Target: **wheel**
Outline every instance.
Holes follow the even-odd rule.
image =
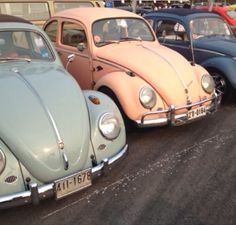
[[[125,124],[126,131],[132,131],[134,127],[134,122],[128,118],[123,109],[118,99],[112,90],[106,87],[102,87],[98,90],[101,92],[109,96],[115,103],[116,104],[120,111]]]
[[[210,72],[210,73],[213,78],[215,82],[215,86],[216,92],[217,94],[221,94],[222,96],[222,103],[228,102],[228,101],[232,100],[233,94],[234,91],[232,86],[226,77],[222,74],[218,72]]]
[[[215,72],[211,73],[211,74],[215,82],[215,88],[217,93],[219,94],[223,94],[225,93],[227,88],[225,87],[227,86],[225,78],[220,74],[216,72]]]

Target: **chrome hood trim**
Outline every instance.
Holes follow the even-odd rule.
[[[175,104],[180,105],[187,104],[186,98],[191,95],[192,101],[198,101],[200,92],[197,77],[190,63],[182,56],[176,52],[164,46],[160,45],[156,47],[151,42],[150,44],[144,43],[122,43],[106,46],[97,52],[97,57],[100,59],[111,63],[118,67],[122,68],[123,67],[125,71],[132,71],[134,75],[141,77],[144,80],[159,93],[161,93],[162,97],[168,105]],[[171,93],[173,92],[173,83],[176,91],[181,94],[181,99]],[[166,76],[168,76],[172,84],[166,83]],[[122,52],[126,52],[129,47],[129,54],[122,54]],[[148,62],[143,61],[148,58]],[[196,89],[198,93],[196,95]]]
[[[75,80],[60,67],[46,62],[42,63],[32,63],[26,67],[24,63],[16,63],[14,69],[9,69],[7,66],[2,68],[0,72],[0,99],[2,106],[2,110],[0,110],[0,137],[13,153],[16,157],[35,178],[42,182],[49,182],[62,176],[63,175],[70,174],[84,166],[88,158],[88,151],[90,143],[89,122],[87,106],[83,94]]]
[[[54,132],[57,139],[58,147],[60,149],[64,149],[64,144],[57,126],[55,121],[49,109],[43,100],[40,95],[30,82],[23,76],[17,68],[12,68],[12,70],[22,82],[26,83],[25,84],[31,91],[35,96],[40,104],[44,110],[46,115],[47,115],[48,119],[50,122]]]

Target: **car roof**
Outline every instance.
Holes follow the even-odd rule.
[[[0,14],[0,22],[15,22],[19,23],[17,22],[32,24],[31,22],[19,17],[8,15],[4,14]]]
[[[170,13],[180,16],[185,16],[198,13],[206,13],[205,11],[193,9],[178,8],[175,8],[171,9],[162,9],[157,12]]]
[[[74,8],[66,10],[64,10],[56,14],[54,17],[60,17],[69,18],[77,20],[87,21],[91,23],[97,20],[101,19],[112,18],[121,17],[125,17],[142,18],[142,17],[137,15],[134,13],[124,10],[111,8],[95,7],[89,7],[87,8],[83,7],[80,8]]]
[[[173,8],[171,9],[161,9],[157,11],[146,14],[147,17],[152,16],[154,17],[160,15],[160,14],[173,15],[180,17],[189,17],[189,19],[193,18],[194,17],[201,17],[205,16],[210,17],[217,17],[219,18],[220,16],[216,14],[211,12],[207,12],[203,10],[195,9],[177,8]]]
[[[212,11],[216,11],[217,12],[222,11],[222,12],[230,10],[231,9],[227,6],[225,6],[213,5],[212,10]],[[201,9],[208,10],[209,8],[209,6],[197,6],[196,9]]]

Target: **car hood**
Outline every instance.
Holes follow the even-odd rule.
[[[72,77],[68,74],[60,67],[52,65],[49,63],[35,63],[31,62],[30,64],[20,63],[15,63],[13,68],[9,69],[8,63],[1,65],[0,76],[0,100],[1,104],[0,117],[0,137],[7,145],[16,157],[35,178],[43,182],[51,181],[73,172],[83,167],[88,158],[89,140],[89,125],[87,108],[83,94],[79,87]],[[69,168],[65,171],[65,163],[63,159],[63,153],[67,156],[69,163]],[[60,140],[64,143],[59,144]]]
[[[235,55],[236,57],[236,38],[227,38],[218,36],[218,37],[200,38],[194,42],[194,47],[198,48],[202,48],[207,50],[214,51],[234,57]]]
[[[127,43],[113,44],[100,49],[97,55],[100,58],[105,59],[124,67],[134,72],[156,90],[162,97],[168,105],[181,105],[186,104],[186,88],[193,102],[199,100],[199,86],[196,74],[188,61],[178,53],[168,48],[157,43],[135,42],[129,42]],[[175,94],[172,92],[175,91]]]

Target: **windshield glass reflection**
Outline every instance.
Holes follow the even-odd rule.
[[[140,19],[126,18],[117,19],[111,18],[113,19],[108,19],[96,21],[93,25],[92,30],[95,45],[98,46],[102,46],[108,44],[114,43],[118,43],[122,41],[154,41],[155,39],[149,27],[144,21]]]
[[[192,36],[194,40],[200,38],[214,36],[220,36],[233,37],[233,35],[229,27],[223,20],[215,18],[199,18],[191,21],[190,24],[192,35]]]
[[[42,36],[38,33],[27,31],[1,31],[0,34],[0,59],[23,59],[25,58],[29,60],[53,60],[53,56],[45,41]]]

